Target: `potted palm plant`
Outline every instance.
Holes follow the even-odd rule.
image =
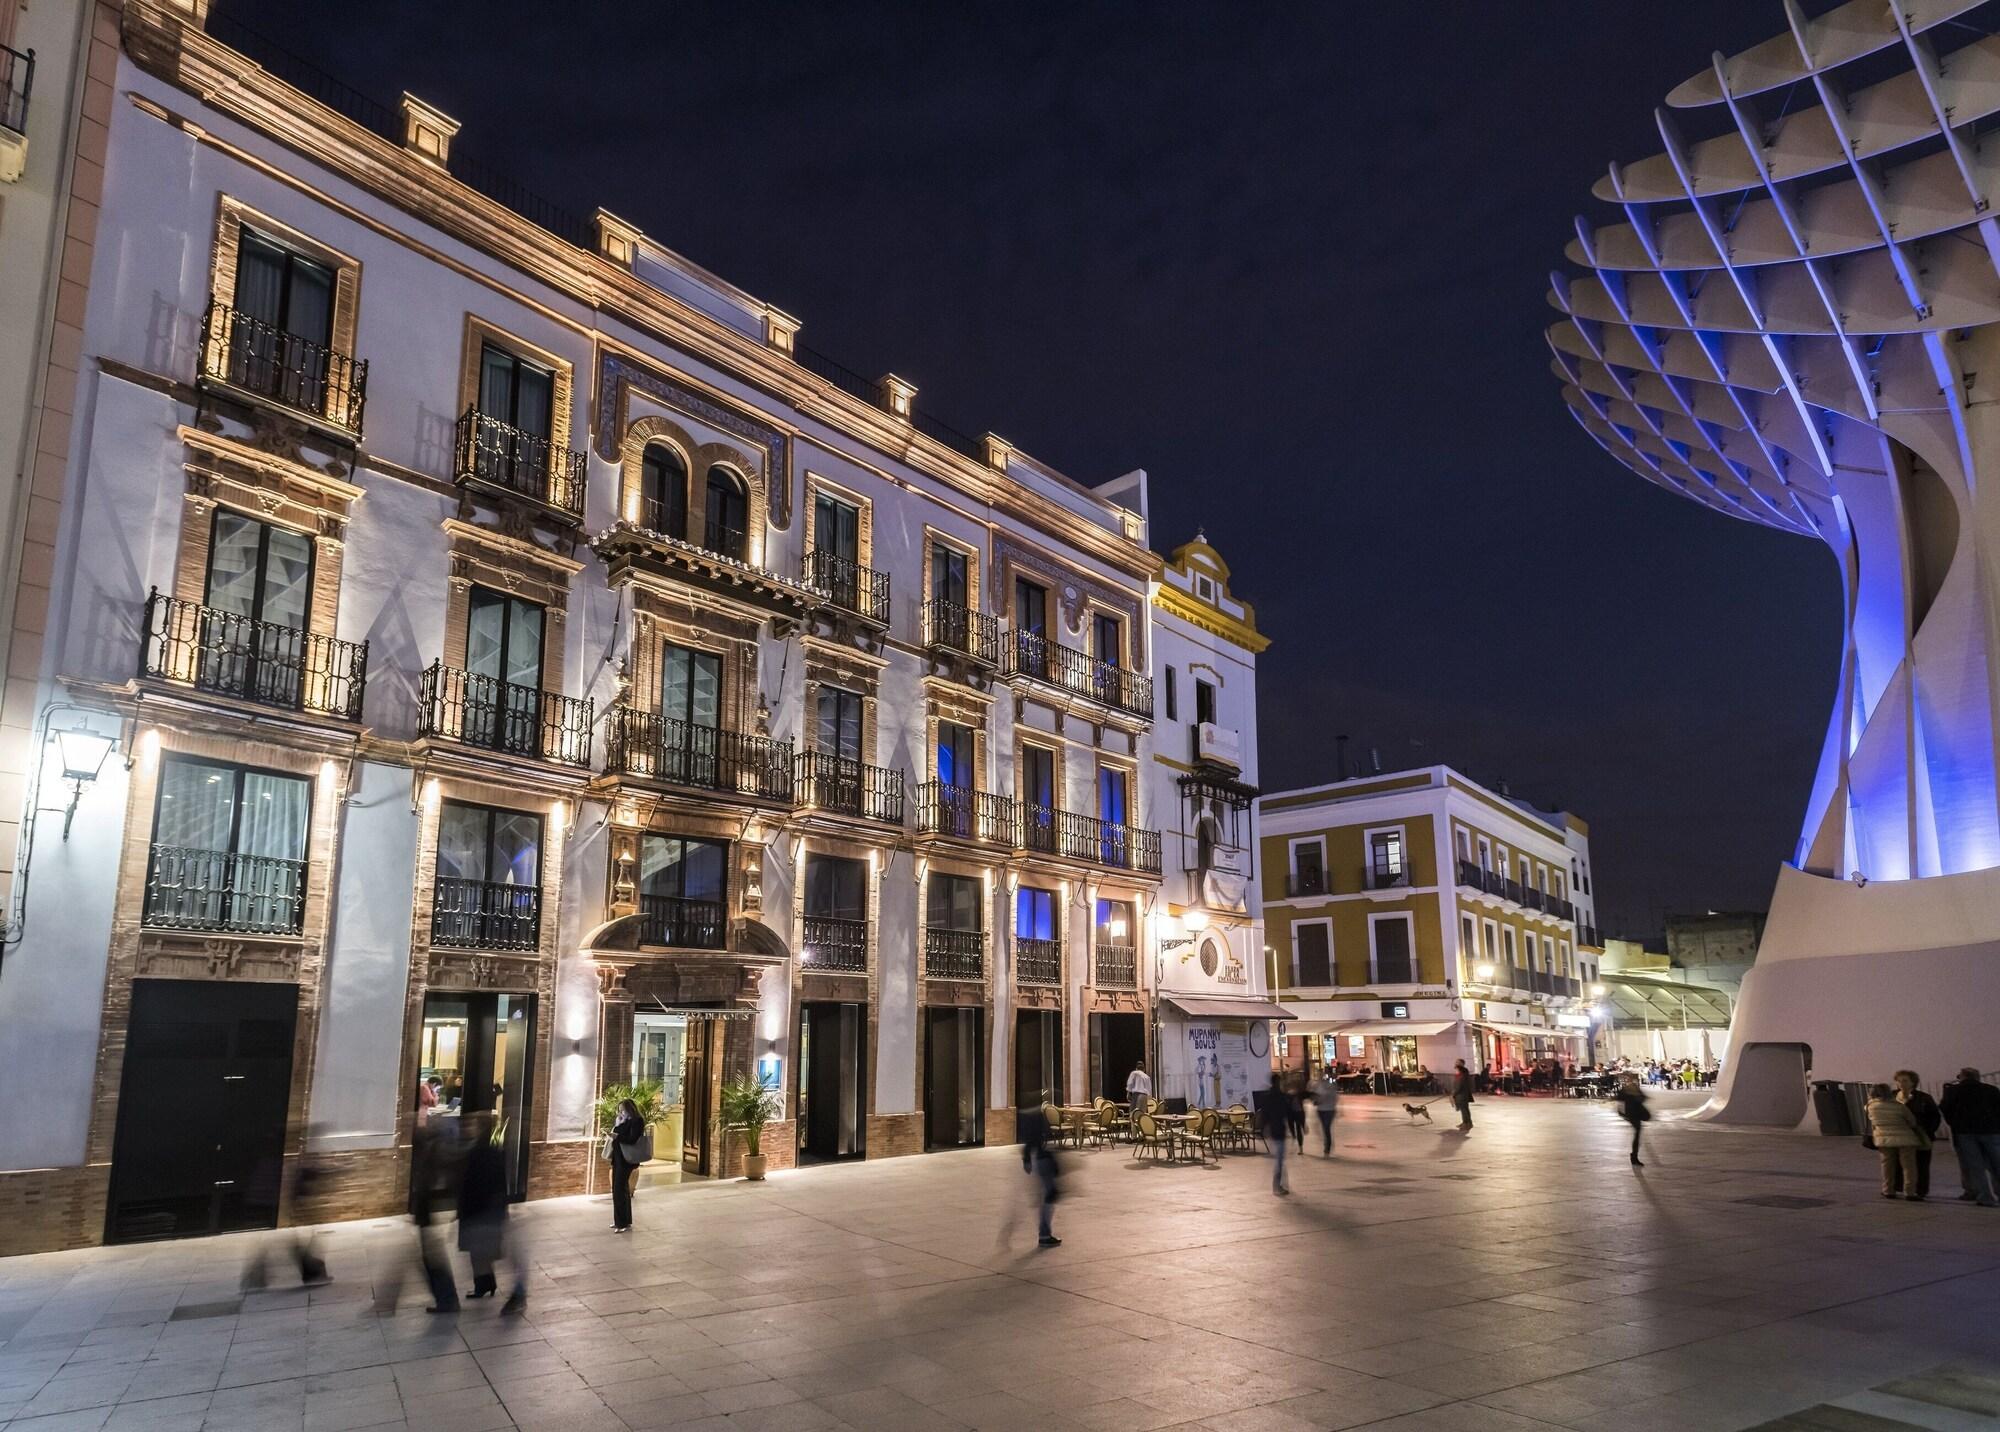
[[[781,1109],[780,1091],[751,1076],[742,1076],[723,1083],[720,1096],[722,1119],[726,1128],[741,1129],[745,1142],[744,1177],[750,1180],[762,1180],[766,1172],[766,1157],[761,1150],[761,1133],[764,1126],[775,1118]]]
[[[654,1128],[667,1123],[669,1111],[664,1101],[662,1083],[646,1079],[635,1084],[613,1084],[604,1089],[595,1106],[598,1136],[608,1133],[617,1120],[620,1102],[628,1098],[633,1101],[643,1123]],[[677,1145],[677,1135],[665,1145]]]

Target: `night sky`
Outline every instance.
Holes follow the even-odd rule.
[[[1335,731],[1390,766],[1446,762],[1591,822],[1601,923],[1611,934],[1656,931],[1666,910],[1762,908],[1795,839],[1838,667],[1837,572],[1823,545],[1725,518],[1643,483],[1598,448],[1565,414],[1545,343],[1547,277],[1572,229],[1607,161],[1658,152],[1652,108],[1717,49],[1731,52],[1784,30],[1776,1],[1233,4],[547,5],[218,0],[217,6],[378,100],[409,90],[464,121],[459,144],[581,215],[601,206],[804,322],[802,340],[871,376],[890,369],[920,385],[919,404],[967,433],[993,430],[1086,484],[1142,466],[1150,473],[1154,546],[1166,551],[1204,525],[1274,642],[1258,672],[1264,789],[1331,779]]]

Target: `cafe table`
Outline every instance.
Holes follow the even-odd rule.
[[[1152,1113],[1154,1121],[1174,1136],[1170,1141],[1170,1146],[1177,1145],[1194,1149],[1197,1158],[1206,1161],[1206,1150],[1203,1144],[1187,1135],[1186,1129],[1198,1119],[1199,1112],[1181,1114],[1170,1114]]]

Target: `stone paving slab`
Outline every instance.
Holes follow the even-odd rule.
[[[610,1234],[607,1199],[563,1199],[520,1209],[512,1221],[531,1266],[529,1314],[503,1320],[496,1302],[469,1303],[455,1318],[426,1315],[408,1222],[379,1219],[326,1230],[331,1286],[243,1291],[244,1262],[285,1235],[263,1234],[0,1259],[0,1427],[21,1432],[560,1429],[1053,1429],[1285,1432],[1289,1429],[1706,1432],[1735,1428],[2000,1428],[2000,1214],[1955,1202],[1955,1169],[1941,1152],[1932,1202],[1919,1206],[1879,1200],[1872,1155],[1851,1141],[1713,1129],[1675,1119],[1667,1096],[1641,1172],[1627,1165],[1625,1129],[1604,1105],[1540,1100],[1482,1100],[1473,1134],[1408,1121],[1390,1100],[1344,1100],[1335,1159],[1293,1156],[1291,1198],[1272,1196],[1268,1157],[1231,1155],[1214,1167],[1139,1168],[1118,1148],[1069,1154],[1055,1250],[1034,1249],[1030,1187],[1012,1151],[976,1150],[641,1192],[634,1234]]]

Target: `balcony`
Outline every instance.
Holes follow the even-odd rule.
[[[1037,804],[1016,802],[1016,848],[1033,853],[1056,856],[1102,866],[1158,875],[1161,871],[1161,843],[1158,831],[1132,827]]]
[[[1526,989],[1525,972],[1504,961],[1487,961],[1493,971],[1492,975],[1480,982],[1490,989],[1498,991],[1513,991]]]
[[[923,640],[928,650],[954,653],[986,666],[998,666],[1001,654],[1000,622],[996,617],[953,602],[931,601],[922,605]]]
[[[1602,949],[1604,943],[1600,930],[1593,925],[1579,923],[1577,927],[1577,944],[1579,949]]]
[[[1137,960],[1136,947],[1131,944],[1098,940],[1095,949],[1095,985],[1102,989],[1137,989]]]
[[[699,725],[617,705],[612,711],[607,736],[607,771],[633,778],[701,790],[716,791],[747,799],[788,805],[793,801],[795,755],[792,743]]]
[[[1363,889],[1370,890],[1408,889],[1414,882],[1408,864],[1393,865],[1385,863],[1375,863],[1363,867],[1361,876]]]
[[[259,621],[164,595],[154,589],[145,604],[140,676],[191,686],[200,691],[270,706],[357,721],[361,716],[368,644],[342,641],[271,622]]]
[[[432,945],[470,949],[530,951],[539,948],[539,887],[440,876],[435,879],[431,939]]]
[[[1212,722],[1199,722],[1192,728],[1193,757],[1194,763],[1220,768],[1232,774],[1240,772],[1243,764],[1243,742],[1240,729],[1218,725]]]
[[[853,560],[822,549],[806,553],[804,575],[807,585],[825,594],[832,604],[877,625],[886,626],[890,618],[890,579],[887,573],[875,571]]]
[[[460,486],[477,486],[497,493],[528,500],[569,521],[579,524],[583,519],[587,469],[586,454],[553,442],[549,437],[526,432],[486,415],[473,406],[462,415],[456,426],[454,479]]]
[[[1023,985],[1052,986],[1060,985],[1062,963],[1060,942],[1056,940],[1024,937],[1016,937],[1014,944],[1016,982]]]
[[[802,962],[806,970],[851,973],[866,973],[867,921],[807,914],[804,918]]]
[[[440,660],[425,669],[420,683],[419,734],[505,754],[583,767],[589,767],[593,703],[444,666]]]
[[[306,862],[270,857],[156,844],[151,847],[141,921],[149,928],[294,936],[302,931]]]
[[[799,805],[900,826],[904,818],[905,793],[903,773],[820,751],[800,752],[796,759],[795,796]]]
[[[1325,870],[1308,868],[1288,873],[1286,880],[1286,893],[1288,897],[1324,896],[1331,893]]]
[[[931,781],[918,786],[917,832],[972,843],[1012,846],[1015,840],[1014,802],[1006,797],[953,784]]]
[[[1150,720],[1153,713],[1153,691],[1151,678],[1096,659],[1033,632],[1015,632],[1005,647],[1007,675],[1029,679],[1070,695],[1085,698],[1105,707]]]
[[[319,342],[286,331],[213,299],[204,313],[201,379],[320,421],[356,439],[361,433],[368,363]]]
[[[983,978],[984,931],[926,927],[924,934],[924,977],[930,979],[960,981],[978,981]]]
[[[727,911],[722,902],[642,893],[639,898],[641,921],[640,943],[644,944],[683,948],[717,950],[726,947]]]

